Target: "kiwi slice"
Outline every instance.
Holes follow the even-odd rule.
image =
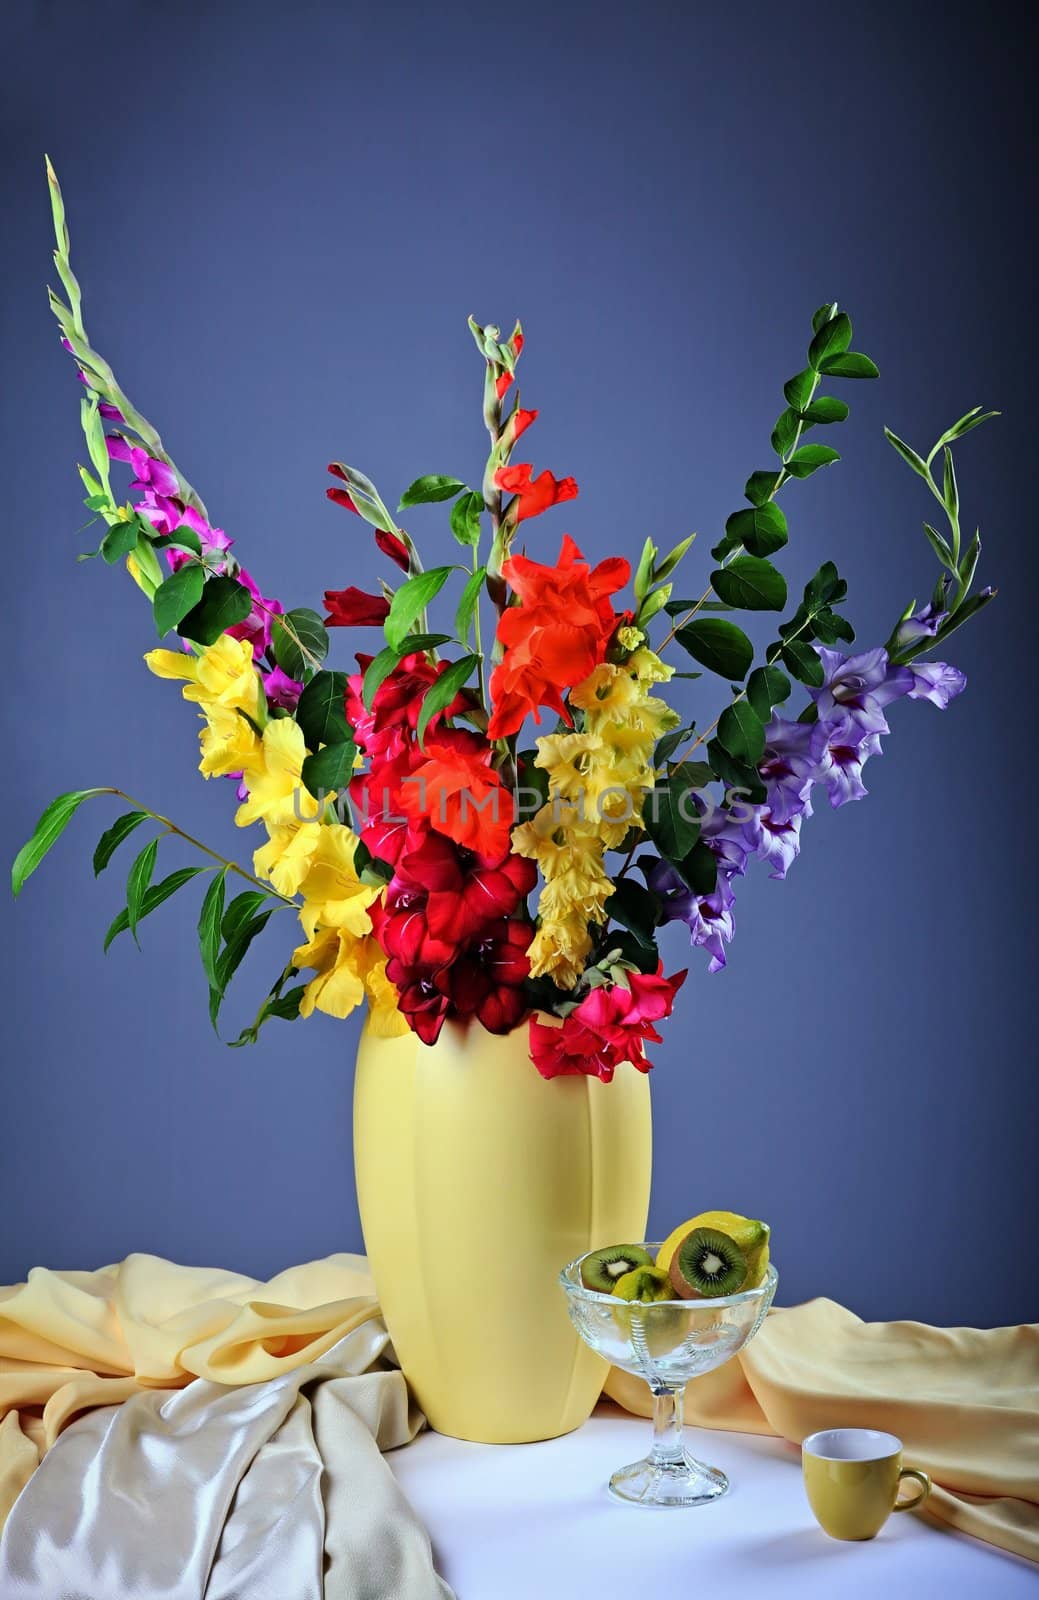
[[[677,1294],[683,1298],[713,1298],[738,1293],[744,1286],[748,1277],[748,1265],[745,1255],[728,1235],[715,1228],[701,1227],[692,1229],[679,1243],[670,1264],[670,1280]]]
[[[615,1284],[623,1277],[637,1268],[653,1265],[652,1256],[640,1246],[627,1245],[602,1248],[586,1256],[581,1265],[582,1282],[586,1288],[606,1294],[612,1294]]]
[[[671,1300],[672,1288],[668,1274],[653,1265],[637,1267],[620,1278],[612,1290],[613,1296],[625,1301],[647,1303]]]

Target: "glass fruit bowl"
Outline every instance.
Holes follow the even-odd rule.
[[[622,1500],[655,1507],[700,1505],[725,1494],[729,1483],[722,1471],[699,1462],[684,1449],[682,1434],[685,1383],[731,1359],[757,1333],[773,1300],[777,1282],[776,1269],[770,1265],[760,1286],[724,1297],[635,1302],[585,1288],[581,1277],[583,1256],[569,1263],[559,1275],[571,1319],[582,1340],[612,1364],[645,1380],[654,1396],[654,1440],[649,1456],[615,1472],[609,1482],[610,1493]],[[655,1260],[662,1245],[647,1241],[643,1247]]]

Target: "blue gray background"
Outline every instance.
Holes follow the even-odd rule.
[[[56,791],[113,781],[242,858],[230,786],[198,779],[194,717],[140,662],[155,641],[146,605],[118,571],[79,565],[78,386],[46,310],[51,235],[42,154],[49,150],[64,184],[89,330],[269,592],[297,605],[383,570],[364,526],[324,501],[326,461],[348,458],[395,495],[420,471],[475,478],[482,466],[481,371],[464,320],[524,320],[523,396],[542,416],[530,439],[536,463],[578,477],[580,500],[528,527],[531,551],[551,559],[565,528],[595,557],[701,531],[683,583],[693,588],[749,470],[763,466],[783,380],[801,366],[810,313],[825,298],[846,304],[882,381],[841,387],[853,408],[839,467],[787,491],[792,586],[833,555],[847,576],[860,643],[882,642],[899,610],[934,581],[920,525],[930,501],[882,439],[884,421],[919,446],[977,402],[1006,413],[959,448],[966,521],[983,525],[983,573],[1001,599],[948,650],[971,683],[946,715],[925,704],[896,706],[885,757],[869,766],[869,801],[815,817],[788,883],[757,874],[741,886],[729,971],[709,978],[699,952],[654,1072],[657,1142],[652,1225],[659,1232],[704,1206],[729,1205],[772,1221],[786,1302],[829,1294],[868,1317],[992,1324],[1035,1316],[1033,577],[1032,150],[1022,69],[1031,49],[1007,7],[726,5],[318,6],[23,4],[3,19],[5,690],[3,838],[11,855]],[[209,1031],[189,894],[102,957],[101,934],[121,902],[119,865],[95,884],[89,853],[113,812],[100,803],[79,817],[16,905],[5,901],[0,1283],[36,1264],[88,1268],[138,1249],[260,1273],[361,1242],[352,1188],[350,1116],[355,1023],[272,1024],[255,1051],[229,1052]],[[244,968],[226,1018],[235,1031],[284,959],[272,934]],[[409,525],[437,560],[453,550],[442,509],[425,509]],[[687,684],[689,710],[710,721],[707,686]],[[671,930],[668,969],[686,963],[682,930]]]

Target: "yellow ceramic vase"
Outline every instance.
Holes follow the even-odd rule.
[[[650,1192],[651,1124],[648,1078],[625,1064],[610,1085],[583,1076],[543,1080],[529,1059],[527,1025],[500,1039],[476,1026],[448,1022],[434,1046],[425,1046],[414,1034],[386,1040],[365,1029],[358,1052],[354,1114],[354,1144],[358,1197],[366,1248],[397,1357],[432,1427],[444,1433],[479,1442],[514,1443],[557,1437],[583,1424],[599,1397],[608,1367],[576,1336],[557,1279],[562,1265],[590,1248],[644,1238]]]

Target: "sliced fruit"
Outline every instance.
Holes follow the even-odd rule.
[[[670,1263],[669,1278],[674,1291],[682,1298],[713,1298],[739,1293],[746,1285],[748,1270],[745,1256],[730,1236],[715,1228],[699,1227],[693,1229],[679,1244]]]
[[[638,1267],[621,1277],[614,1286],[612,1292],[614,1296],[625,1301],[646,1303],[669,1300],[674,1297],[671,1282],[667,1273],[652,1265]]]
[[[651,1255],[639,1245],[619,1245],[601,1249],[586,1256],[581,1265],[582,1282],[586,1288],[608,1294],[612,1293],[618,1281],[638,1267],[649,1267],[653,1265]]]
[[[674,1231],[663,1244],[658,1254],[656,1264],[666,1271],[670,1270],[675,1251],[682,1240],[695,1229],[700,1227],[713,1228],[727,1235],[743,1253],[747,1263],[747,1279],[744,1288],[757,1287],[764,1279],[769,1260],[769,1246],[770,1230],[767,1224],[732,1212],[715,1210],[706,1212],[692,1218]]]

